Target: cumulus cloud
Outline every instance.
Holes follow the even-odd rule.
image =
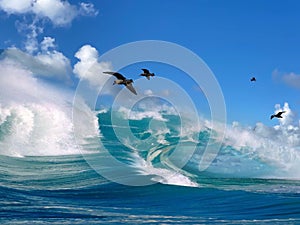
[[[274,127],[268,127],[260,123],[256,125],[255,129],[255,133],[259,134],[264,137],[266,137],[276,142],[286,143],[286,145],[291,146],[299,146],[300,144],[300,121],[295,112],[290,108],[288,103],[286,102],[285,102],[282,107],[280,104],[276,104],[275,107],[274,114],[275,114],[280,111],[285,111],[285,113],[281,116],[284,118],[278,119],[279,125],[275,125]]]
[[[103,74],[104,71],[110,71],[112,70],[112,66],[110,62],[100,62],[98,61],[99,55],[97,50],[93,47],[89,45],[84,45],[76,52],[75,57],[79,59],[79,62],[76,63],[73,70],[74,74],[80,79],[87,80],[91,85],[96,86],[103,86],[106,81],[111,77],[108,75]]]
[[[91,3],[80,3],[77,5],[71,4],[66,0],[0,0],[0,9],[9,15],[13,14],[21,16],[21,20],[17,20],[16,25],[18,32],[25,34],[26,38],[25,45],[25,50],[31,54],[38,50],[38,45],[37,36],[43,33],[45,22],[49,22],[55,26],[62,27],[70,25],[75,18],[81,16],[96,16],[98,12]]]
[[[274,112],[275,114],[281,111],[285,111],[285,113],[281,116],[284,117],[280,119],[279,122],[281,126],[285,127],[292,126],[296,124],[298,124],[297,118],[295,112],[293,112],[290,108],[288,103],[286,101],[283,106],[282,108],[280,104],[276,104],[275,106],[275,110]]]
[[[227,129],[226,134],[228,143],[236,148],[245,147],[260,148],[264,147],[274,151],[276,150],[281,151],[280,147],[281,148],[294,148],[300,146],[300,121],[295,112],[290,109],[289,105],[286,101],[283,106],[276,103],[274,113],[281,111],[285,111],[282,118],[277,120],[279,124],[274,126],[268,126],[262,123],[257,123],[254,128],[244,129],[238,122],[234,122],[231,127]]]
[[[227,127],[225,137],[224,144],[234,148],[237,151],[247,158],[266,163],[271,166],[278,168],[281,174],[278,176],[299,177],[299,166],[300,154],[299,150],[300,142],[300,123],[299,119],[290,107],[287,102],[282,106],[276,103],[274,113],[283,110],[287,111],[283,115],[283,119],[275,119],[280,124],[273,126],[268,126],[260,122],[253,128],[246,128],[241,126],[237,123],[234,123],[232,127]],[[281,175],[283,171],[287,175]]]
[[[38,54],[34,56],[20,50],[16,48],[10,48],[4,51],[1,55],[2,59],[8,61],[12,64],[17,65],[25,69],[31,71],[32,75],[38,76],[57,79],[62,81],[69,82],[72,71],[71,65],[69,59],[60,52],[53,50],[49,49],[54,47],[54,39],[50,38],[45,38],[41,45],[42,51],[38,53]]]
[[[77,11],[76,7],[72,5],[70,5],[67,1],[63,2],[59,0],[37,0],[32,6],[31,11],[32,9],[32,13],[36,14],[38,17],[43,18],[47,18],[55,25],[62,26],[68,24],[76,17]]]
[[[274,70],[272,75],[275,80],[277,80],[281,81],[287,85],[294,88],[300,89],[300,74],[295,73],[293,72],[287,73],[283,73],[277,70]]]
[[[9,14],[20,14],[29,12],[33,2],[32,0],[21,0],[23,1],[17,0],[1,0],[0,3],[0,8],[4,11]]]
[[[98,14],[98,11],[95,9],[93,4],[89,3],[80,3],[79,6],[73,5],[67,1],[57,0],[21,0],[23,1],[17,0],[0,0],[0,9],[1,9],[8,14],[31,14],[35,16],[39,19],[47,19],[57,26],[64,26],[69,24],[78,16],[82,15],[86,16],[87,15],[94,16]]]
[[[0,60],[0,103],[2,106],[5,105],[7,106],[13,103],[18,103],[23,104],[30,102],[34,103],[38,103],[50,101],[57,104],[64,101],[60,91],[56,90],[54,86],[50,87],[51,85],[41,80],[30,71],[14,61],[8,59]],[[67,96],[71,99],[72,95],[66,87],[63,91],[66,92],[62,95],[65,97]]]

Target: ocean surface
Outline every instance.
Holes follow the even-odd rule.
[[[201,127],[194,128],[191,124],[182,126],[183,119],[164,106],[157,109],[152,108],[150,114],[140,109],[129,113],[124,109],[113,111],[109,109],[84,113],[94,119],[95,130],[86,136],[87,129],[77,129],[76,140],[74,138],[72,123],[63,108],[43,103],[23,104],[1,107],[0,115],[0,224],[300,224],[300,185],[299,154],[297,146],[287,145],[283,147],[263,134],[263,126],[254,129],[234,128],[228,130],[224,139],[218,139],[218,132],[212,130],[203,122]],[[199,164],[211,137],[220,147],[218,153],[207,169],[200,169]]]

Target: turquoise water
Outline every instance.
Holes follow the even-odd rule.
[[[80,155],[77,150],[72,154],[65,154],[65,146],[57,145],[49,150],[48,145],[43,149],[39,149],[19,139],[14,148],[9,148],[8,142],[15,119],[9,116],[0,127],[1,138],[0,175],[0,224],[215,224],[300,224],[300,182],[297,176],[298,172],[291,157],[277,159],[279,152],[275,149],[271,149],[275,155],[271,155],[269,149],[230,145],[229,137],[219,140],[206,125],[198,129],[179,129],[183,119],[162,111],[161,117],[125,118],[120,113],[116,113],[114,124],[111,119],[112,112],[108,110],[97,114],[98,122],[99,136],[86,138]],[[215,142],[222,141],[221,148],[217,156],[206,170],[199,170],[199,163],[209,139],[215,137]],[[124,168],[116,167],[111,164],[107,152],[128,169],[128,173],[121,173]],[[190,150],[191,146],[195,149],[182,168],[177,166]],[[23,151],[17,151],[20,146],[27,149],[32,149],[31,154],[22,155]],[[140,186],[136,185],[141,181],[148,181],[153,184]],[[132,137],[128,133],[128,127],[124,126],[123,121],[128,121]],[[112,175],[114,181],[107,179],[107,175]],[[124,185],[123,182],[128,182],[133,185]],[[292,154],[287,149],[285,154]],[[56,153],[49,155],[50,150]],[[289,164],[288,168],[283,166]]]
[[[110,182],[104,179],[92,169],[89,166],[81,156],[70,156],[66,157],[29,157],[18,159],[7,157],[1,157],[1,178],[0,199],[1,203],[0,218],[1,224],[142,224],[206,224],[210,223],[239,224],[267,223],[274,224],[296,224],[300,222],[299,216],[300,210],[300,183],[296,181],[259,179],[234,179],[206,178],[202,187],[186,187],[173,185],[161,184],[139,187],[126,186]]]

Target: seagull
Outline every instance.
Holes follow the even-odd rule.
[[[154,73],[150,73],[148,69],[142,69],[143,71],[142,75],[141,73],[140,76],[145,76],[149,81],[151,76],[155,76],[155,74]]]
[[[273,119],[274,117],[279,118],[283,118],[281,115],[287,111],[282,111],[280,112],[279,112],[276,114],[271,115],[270,119]]]
[[[250,80],[251,82],[255,82],[256,80],[255,76],[254,78],[253,76]]]
[[[118,79],[113,82],[113,85],[118,84],[118,85],[122,85],[122,84],[126,86],[133,94],[137,95],[137,93],[133,86],[132,85],[133,81],[132,79],[128,79],[126,78],[121,74],[117,72],[103,72],[103,73],[112,75],[116,77]]]

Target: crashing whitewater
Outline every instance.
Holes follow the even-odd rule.
[[[177,121],[184,119],[181,115],[177,115],[172,106],[164,103],[153,105],[150,110],[143,105],[152,104],[149,99],[136,109],[128,109],[120,106],[116,112],[109,109],[98,111],[89,108],[83,101],[80,106],[81,114],[81,120],[75,123],[81,135],[74,135],[74,123],[72,117],[74,92],[69,88],[59,88],[47,81],[34,76],[29,70],[10,61],[1,60],[0,72],[0,154],[13,157],[40,156],[53,156],[101,153],[101,149],[94,146],[92,150],[86,144],[90,139],[109,142],[108,137],[118,125],[104,119],[115,115],[121,123],[128,120],[135,140],[130,140],[126,132],[117,137],[119,149],[124,150],[129,166],[137,169],[140,174],[155,175],[152,179],[158,182],[178,185],[197,186],[192,177],[205,173],[218,177],[246,177],[299,179],[300,152],[300,131],[299,123],[286,102],[282,108],[287,112],[285,118],[277,126],[269,127],[261,123],[257,123],[254,128],[245,128],[236,123],[231,126],[227,126],[224,139],[219,139],[218,135],[221,131],[211,130],[210,122],[202,119],[199,127],[193,126],[193,120],[183,124]],[[204,152],[209,138],[215,138],[214,142],[220,142],[220,148],[218,154],[206,171],[199,170],[199,163]],[[185,152],[190,150],[190,145],[194,146],[193,153],[184,167],[179,167],[176,161],[181,157],[185,158]],[[177,156],[169,159],[175,149]],[[280,106],[276,105],[276,110],[281,110]],[[180,142],[180,150],[176,149]],[[110,145],[113,153],[114,145]]]

